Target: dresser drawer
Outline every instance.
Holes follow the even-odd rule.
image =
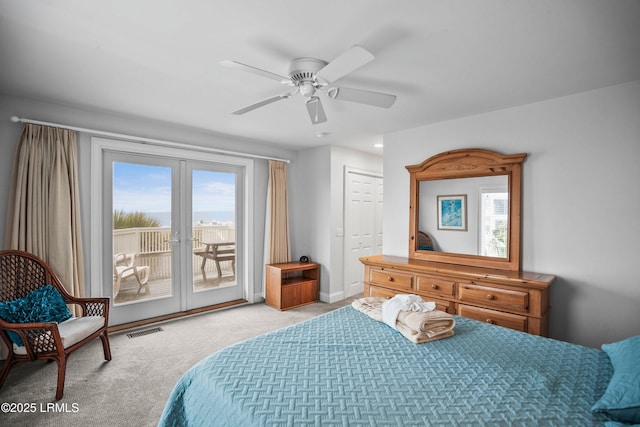
[[[363,295],[366,297],[375,297],[384,298],[388,299],[398,295],[398,292],[391,289],[374,286],[369,286],[368,294]],[[436,302],[436,309],[452,314],[455,314],[455,303],[449,301],[436,298],[431,298],[427,296],[419,295],[425,301],[432,302]]]
[[[455,294],[455,281],[453,281],[434,276],[426,276],[418,275],[416,280],[417,282],[417,291],[428,293],[432,295],[447,297],[453,297]]]
[[[391,290],[392,289],[383,288],[375,286],[369,286],[369,290],[368,295],[366,294],[363,296],[368,297],[376,297],[389,299],[396,295],[397,295],[397,291]]]
[[[412,290],[413,275],[391,271],[371,269],[371,274],[370,281],[377,284],[402,290]]]
[[[458,315],[468,318],[500,326],[525,332],[527,332],[527,317],[514,314],[500,312],[493,310],[459,304],[458,307]]]
[[[421,294],[421,298],[426,301],[435,302],[436,304],[436,309],[450,314],[455,314],[455,303],[454,303],[450,301],[427,297],[428,296],[422,296]]]
[[[510,310],[517,309],[515,310],[527,311],[529,302],[529,296],[528,292],[471,284],[461,284],[459,287],[459,300],[465,302],[474,302],[483,305]]]

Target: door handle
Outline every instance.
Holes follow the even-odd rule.
[[[180,234],[179,231],[174,231],[172,234],[174,238],[172,239],[164,240],[163,243],[171,243],[169,244],[179,243],[182,241],[178,238]]]

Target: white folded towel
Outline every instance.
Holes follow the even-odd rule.
[[[404,311],[427,312],[435,310],[436,306],[435,302],[427,302],[417,295],[411,294],[399,294],[387,300],[382,305],[382,319],[384,323],[397,330],[396,322],[400,311]]]

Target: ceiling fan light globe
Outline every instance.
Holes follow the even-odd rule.
[[[310,82],[304,82],[299,85],[300,92],[303,96],[308,97],[310,97],[314,95],[316,90],[315,86]]]

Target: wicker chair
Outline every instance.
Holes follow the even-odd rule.
[[[111,354],[108,333],[109,298],[77,298],[68,294],[56,274],[43,260],[30,253],[16,250],[0,250],[0,301],[5,302],[22,298],[33,291],[49,284],[57,289],[66,303],[77,305],[81,314],[59,324],[54,322],[40,323],[10,323],[0,318],[0,336],[8,348],[8,356],[4,362],[0,376],[0,388],[2,387],[12,367],[27,362],[38,360],[56,361],[58,365],[56,400],[60,400],[63,395],[67,360],[70,354],[93,339],[100,337],[102,342],[105,360],[111,360]],[[18,334],[22,340],[23,346],[14,345],[7,331],[12,331]]]
[[[427,233],[420,231],[418,233],[418,240],[417,244],[418,246],[418,250],[425,250],[432,251],[434,250],[433,243],[432,239],[431,238]]]

